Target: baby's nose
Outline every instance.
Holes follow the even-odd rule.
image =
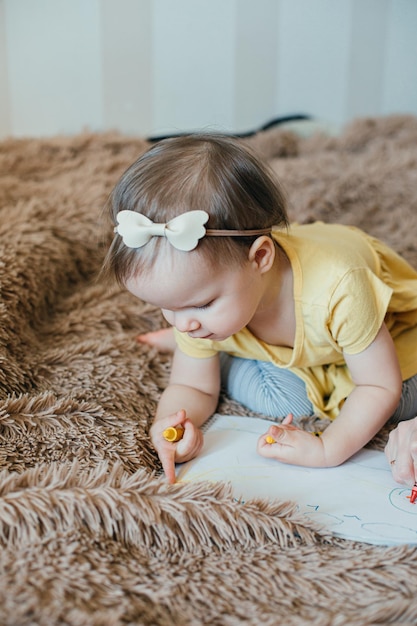
[[[195,319],[184,316],[176,316],[175,323],[176,328],[181,332],[190,332],[200,329],[200,323]]]

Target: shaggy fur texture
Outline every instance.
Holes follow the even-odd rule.
[[[0,470],[0,623],[7,626],[60,625],[234,626],[240,624],[269,626],[411,624],[417,623],[417,549],[407,546],[386,548],[345,541],[328,536],[299,516],[291,503],[254,501],[242,505],[233,500],[229,486],[202,484],[169,486],[157,474],[159,466],[148,436],[149,425],[169,370],[169,358],[134,342],[135,334],[161,326],[161,313],[116,288],[104,287],[96,278],[110,233],[101,234],[101,209],[118,176],[146,147],[146,141],[110,134],[39,140],[7,140],[0,144]],[[288,191],[291,220],[306,222],[318,219],[354,224],[387,241],[417,267],[416,219],[417,211],[417,119],[406,116],[355,121],[339,138],[316,136],[305,140],[277,128],[247,139],[272,166]],[[223,397],[220,410],[235,412],[242,409]],[[386,431],[374,443],[382,447]]]

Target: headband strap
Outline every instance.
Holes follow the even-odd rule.
[[[135,211],[123,210],[116,215],[118,224],[114,229],[122,238],[125,245],[130,248],[140,248],[155,236],[164,236],[177,250],[192,251],[198,244],[199,240],[205,236],[211,236],[216,237],[221,236],[238,237],[243,236],[266,235],[271,233],[272,228],[246,230],[206,229],[204,225],[209,220],[209,214],[205,211],[200,210],[190,211],[179,215],[165,224],[161,223],[155,223],[144,215]]]
[[[219,237],[224,236],[237,237],[241,236],[247,237],[257,235],[266,235],[271,234],[272,228],[270,227],[260,229],[244,230],[210,229],[206,229],[205,235],[208,236]]]

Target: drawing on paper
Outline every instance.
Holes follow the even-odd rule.
[[[363,449],[341,466],[333,468],[308,468],[283,464],[271,459],[265,459],[256,453],[256,443],[259,436],[267,431],[270,421],[261,419],[236,416],[216,416],[206,428],[204,448],[198,457],[177,467],[177,478],[179,482],[200,481],[226,481],[232,484],[234,496],[241,504],[252,497],[296,502],[300,513],[338,536],[370,543],[385,545],[404,543],[417,544],[417,503],[413,504],[409,501],[410,490],[395,483],[383,452]]]

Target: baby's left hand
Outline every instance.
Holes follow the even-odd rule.
[[[269,458],[273,458],[281,462],[302,466],[315,467],[325,467],[326,463],[323,443],[320,437],[318,437],[291,424],[293,415],[289,415],[283,420],[282,424],[270,426],[267,432],[258,439],[257,450],[260,455]],[[268,443],[267,438],[271,438],[275,441],[272,443]]]

